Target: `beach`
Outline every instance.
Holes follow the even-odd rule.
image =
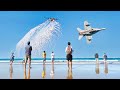
[[[33,61],[31,66],[33,67],[30,69],[28,68],[28,64],[25,70],[24,66],[25,65],[20,62],[14,62],[13,65],[10,65],[9,62],[0,62],[0,79],[120,79],[120,62],[118,61],[108,61],[106,64],[101,61],[100,60],[97,64],[95,61],[73,61],[72,71],[68,69],[66,61],[56,61],[53,66],[50,61],[48,62],[43,66],[43,65],[42,61],[38,62],[35,62]]]

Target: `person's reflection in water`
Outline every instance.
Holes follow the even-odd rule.
[[[30,79],[30,68],[31,70],[30,66],[28,70],[28,75],[27,79]]]
[[[50,74],[51,78],[54,79],[54,63],[52,63],[52,68]]]
[[[26,66],[24,64],[24,79],[27,79],[26,70]]]
[[[96,61],[96,69],[95,67],[96,74],[99,74],[100,73],[99,66],[99,61]]]
[[[71,66],[68,70],[68,74],[67,79],[73,79],[72,72],[72,68]]]
[[[28,69],[28,75],[27,77],[26,70],[26,66],[24,64],[24,79],[30,79],[30,66]]]
[[[104,73],[107,74],[108,74],[108,65],[107,60],[104,64]]]
[[[13,69],[12,63],[10,66],[10,79],[12,79]]]
[[[42,74],[42,78],[45,78],[46,74],[46,71],[45,62],[43,62],[43,69]]]

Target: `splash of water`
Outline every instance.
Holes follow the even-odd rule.
[[[55,21],[52,21],[48,20],[43,23],[30,30],[17,44],[16,47],[16,53],[19,58],[20,55],[24,55],[25,51],[25,46],[26,46],[28,41],[30,41],[33,51],[32,49],[32,56],[36,57],[41,55],[40,54],[40,53],[45,50],[46,47],[49,47],[53,45],[54,44],[53,42],[59,38],[59,37],[62,33],[61,32],[61,28],[59,22]]]

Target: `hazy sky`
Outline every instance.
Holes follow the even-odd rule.
[[[57,57],[65,57],[65,47],[67,46],[67,42],[70,41],[72,45],[74,51],[73,53],[73,57],[94,57],[94,55],[97,51],[98,52],[100,57],[102,57],[104,52],[108,54],[108,57],[120,57],[120,32],[120,11],[0,11],[0,42],[1,40],[0,47],[0,58],[9,58],[11,53],[10,52],[16,48],[16,45],[23,36],[31,29],[42,23],[47,20],[43,17],[54,17],[59,19],[58,21],[61,25],[61,30],[62,34],[55,44],[56,44],[54,50],[56,58]],[[106,30],[96,33],[93,37],[91,44],[87,44],[86,41],[86,37],[82,38],[79,42],[78,37],[78,32],[76,28],[79,27],[82,29],[84,29],[83,22],[86,20],[90,23],[92,27],[97,28],[106,28]],[[50,57],[50,53],[52,52],[47,52],[47,57]]]

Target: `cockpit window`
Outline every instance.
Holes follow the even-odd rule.
[[[88,23],[86,26],[90,26]]]

